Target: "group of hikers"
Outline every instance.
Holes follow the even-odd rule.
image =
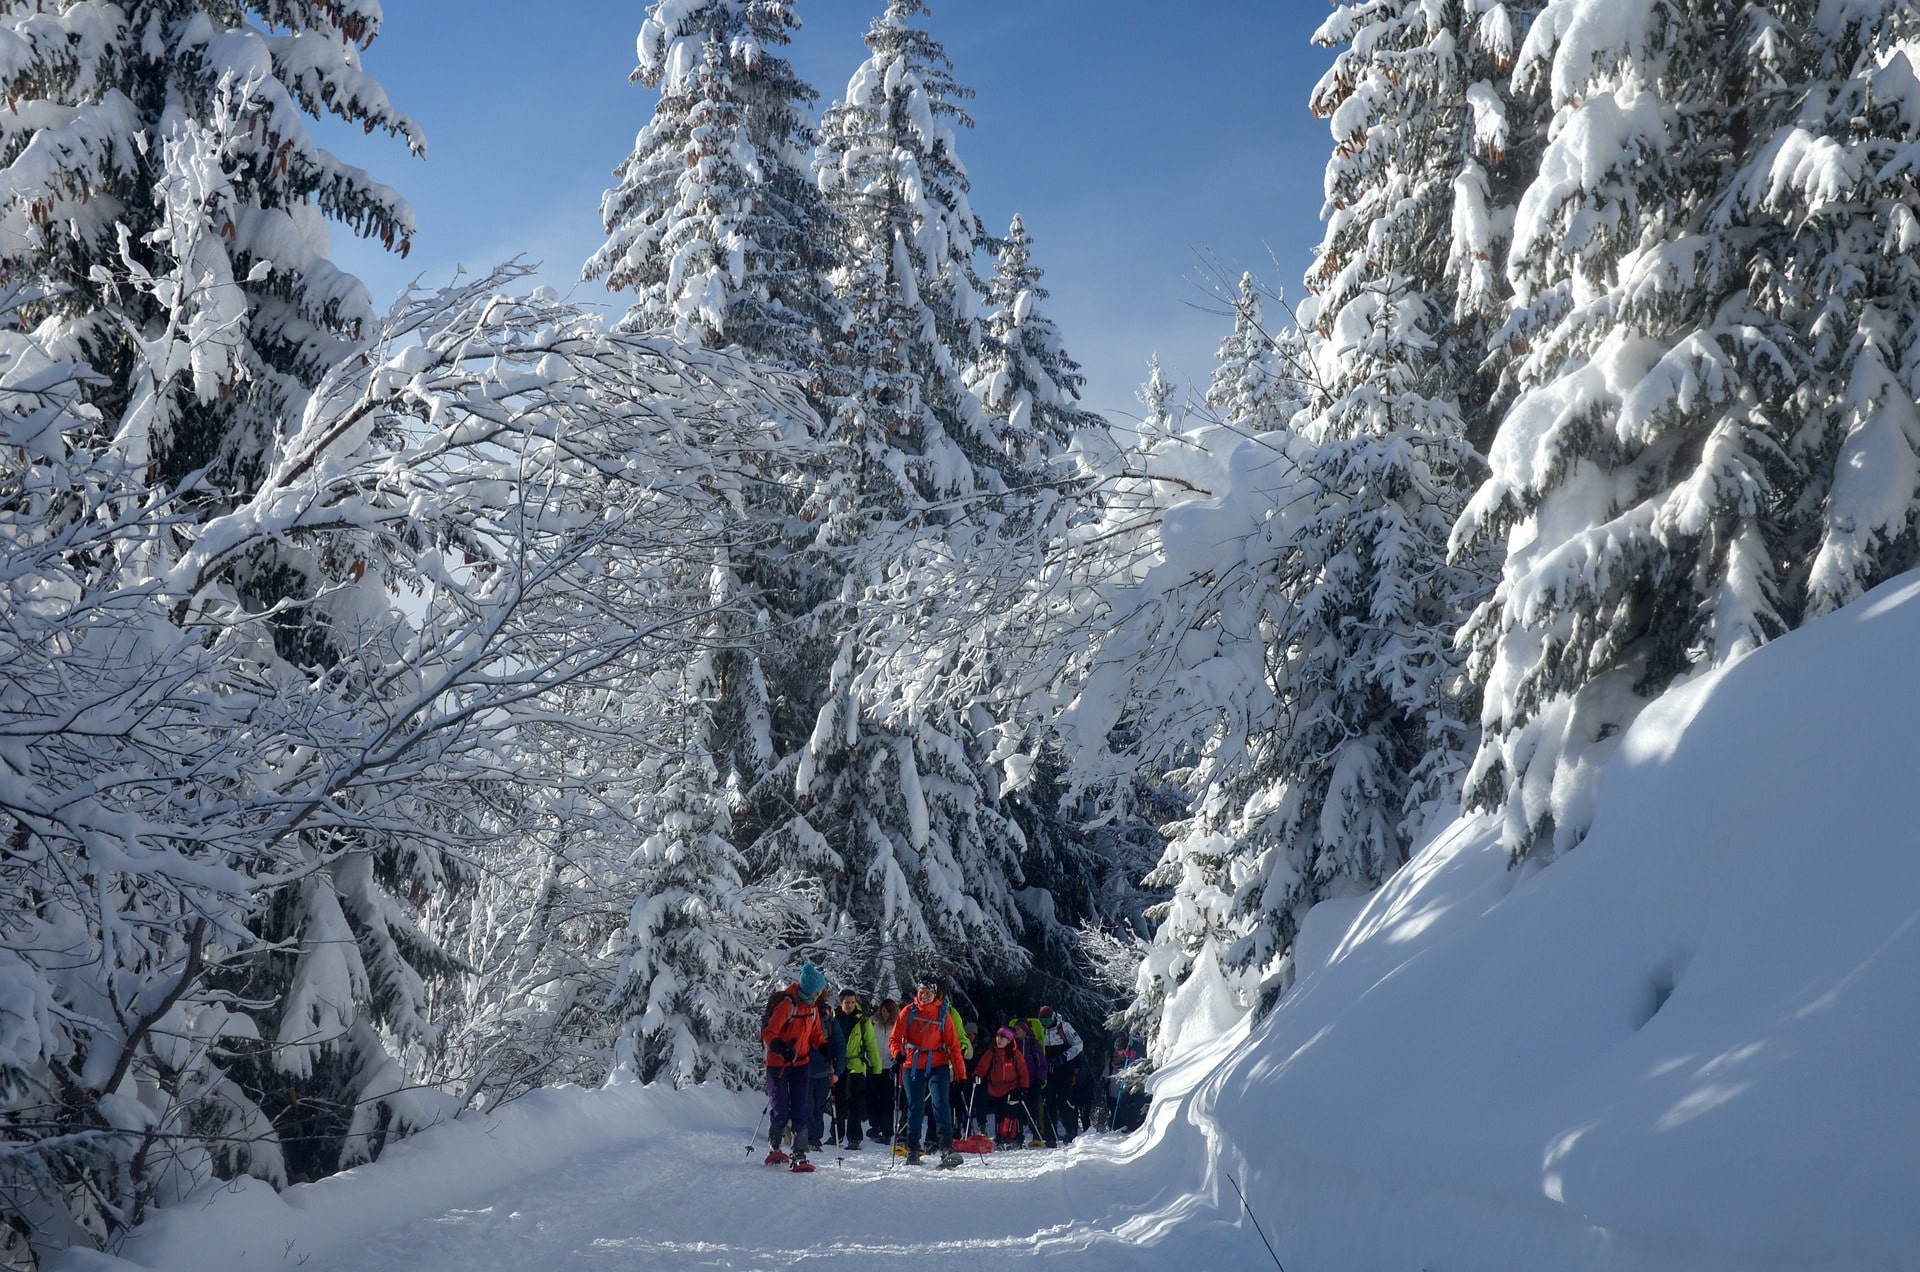
[[[922,976],[908,1004],[885,998],[870,1014],[858,991],[849,987],[829,1004],[826,977],[807,962],[797,980],[771,997],[763,1023],[770,1119],[768,1165],[788,1165],[792,1171],[813,1171],[808,1154],[830,1144],[857,1151],[865,1140],[886,1144],[915,1166],[929,1149],[943,1169],[961,1164],[956,1142],[975,1151],[1021,1147],[1052,1148],[1073,1140],[1081,1131],[1092,1082],[1084,1079],[1084,1043],[1066,1018],[1045,1004],[1032,1016],[1015,1016],[984,1040],[977,1022],[970,1027],[948,1000],[948,987],[938,975]],[[1126,1093],[1118,1093],[1112,1119],[1116,1127],[1138,1122]],[[1114,1054],[1116,1071],[1137,1056],[1125,1039],[1119,1039]]]

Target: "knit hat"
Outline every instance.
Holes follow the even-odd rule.
[[[1038,1010],[1037,1014],[1040,1019],[1050,1019],[1054,1014],[1054,1010],[1051,1006],[1043,1005]]]
[[[1017,1037],[1011,1028],[1003,1026],[997,1030],[997,1036],[1006,1038],[1010,1041],[1017,1041]]]
[[[823,973],[809,961],[803,963],[797,984],[800,996],[810,1001],[817,1000],[826,989],[827,981]]]

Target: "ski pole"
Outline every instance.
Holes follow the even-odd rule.
[[[1025,1113],[1028,1127],[1034,1137],[1043,1140],[1044,1136],[1040,1132],[1031,1110],[1023,1096],[1016,1101]]]
[[[746,1152],[750,1155],[754,1151],[755,1143],[758,1137],[760,1124],[767,1116],[770,1111],[770,1105],[763,1107],[761,1115],[757,1119],[746,1146]]]

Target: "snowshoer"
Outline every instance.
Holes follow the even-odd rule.
[[[856,991],[849,988],[842,991],[835,1020],[845,1038],[841,1079],[835,1102],[834,1136],[845,1150],[858,1150],[862,1142],[862,1125],[869,1107],[868,1083],[880,1081],[885,1068],[874,1026],[861,1005]]]
[[[805,962],[798,980],[771,997],[760,1034],[766,1047],[766,1087],[769,1097],[770,1117],[768,1165],[790,1164],[792,1171],[809,1172],[815,1169],[807,1159],[810,1116],[810,1070],[813,1050],[828,1046],[817,1004],[826,987],[825,976],[810,962]],[[791,1158],[779,1149],[782,1133],[790,1128],[794,1150]]]
[[[1046,1131],[1049,1144],[1053,1144],[1054,1124],[1058,1123],[1064,1141],[1070,1143],[1080,1132],[1080,1117],[1074,1098],[1084,1045],[1081,1039],[1070,1023],[1050,1006],[1042,1005],[1037,1016],[1043,1027],[1044,1048],[1049,1071],[1045,1084],[1044,1107],[1048,1123]]]
[[[958,1166],[962,1159],[952,1146],[951,1082],[965,1079],[966,1069],[954,1014],[945,1000],[945,984],[936,976],[927,976],[918,984],[914,1001],[897,1017],[889,1039],[889,1051],[901,1064],[906,1105],[907,1164],[918,1164],[921,1159],[921,1132],[929,1096],[932,1102],[936,1146],[943,1169]]]
[[[828,1041],[811,1052],[809,1070],[810,1096],[809,1148],[816,1153],[823,1148],[829,1129],[829,1121],[833,1114],[834,1094],[845,1067],[845,1036],[838,1025],[835,1015],[822,1001],[819,1011],[823,1033]]]
[[[1007,1025],[1016,1035],[1030,1079],[1027,1087],[1029,1112],[1033,1122],[1034,1138],[1029,1147],[1055,1147],[1050,1131],[1046,1129],[1043,1093],[1049,1078],[1049,1068],[1044,1045],[1045,1031],[1039,1017],[1014,1017]]]
[[[878,1143],[890,1145],[898,1132],[897,1093],[898,1075],[895,1062],[883,1056],[881,1074],[869,1081],[868,1101],[869,1135]],[[892,998],[884,998],[875,1010],[873,1020],[876,1036],[889,1036],[900,1011],[900,1004]]]
[[[997,1031],[993,1045],[976,1067],[976,1081],[984,1081],[987,1098],[987,1112],[994,1128],[996,1148],[1016,1147],[1020,1136],[1018,1122],[1014,1114],[1014,1099],[1028,1086],[1029,1076],[1014,1032],[1011,1028],[1003,1027]]]

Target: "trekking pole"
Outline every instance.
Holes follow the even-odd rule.
[[[759,1131],[761,1121],[765,1119],[770,1111],[770,1105],[764,1107],[761,1114],[757,1120],[746,1146],[746,1151],[750,1156],[754,1150]]]
[[[1040,1132],[1036,1121],[1026,1101],[1023,1097],[1016,1100],[1026,1116],[1027,1124],[1034,1138],[1045,1140]]]

